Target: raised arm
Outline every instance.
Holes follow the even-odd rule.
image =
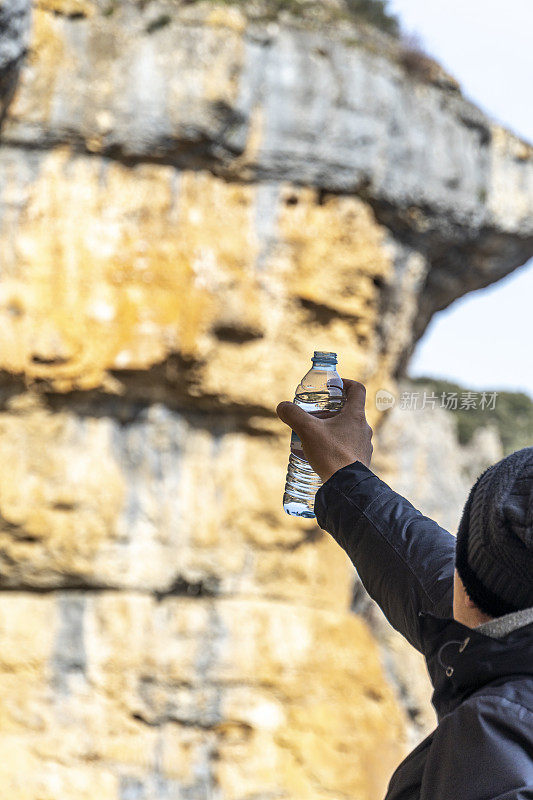
[[[432,520],[420,513],[407,499],[395,492],[359,460],[338,470],[320,487],[315,498],[315,512],[319,526],[329,532],[351,559],[367,592],[378,603],[389,622],[418,650],[424,654],[424,644],[420,639],[418,611],[429,611],[439,616],[452,616],[455,538]]]
[[[315,512],[319,525],[331,534],[350,557],[368,593],[379,604],[388,620],[420,653],[425,651],[420,637],[418,611],[429,611],[439,616],[453,616],[453,577],[455,557],[455,538],[432,520],[424,516],[407,500],[378,478],[369,468],[373,449],[371,442],[372,432],[365,415],[366,390],[362,383],[342,378],[347,397],[345,407],[333,417],[324,419],[314,417],[293,403],[285,401],[277,406],[278,417],[296,432],[302,442],[304,454],[311,466],[324,482],[315,497]]]

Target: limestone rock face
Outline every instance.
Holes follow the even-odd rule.
[[[504,457],[502,443],[497,430],[489,425],[476,429],[469,444],[459,445],[453,414],[444,409],[438,400],[434,404],[414,409],[404,408],[397,402],[390,411],[386,411],[379,430],[375,464],[383,479],[390,483],[396,491],[421,505],[425,513],[455,535],[469,490],[481,472]],[[414,389],[407,383],[399,382],[399,396]]]
[[[4,0],[0,6],[0,125],[12,97],[21,64],[27,49],[31,6],[30,0]]]
[[[313,522],[287,517],[281,507],[290,435],[274,414],[278,401],[291,398],[315,348],[337,351],[341,375],[365,380],[370,424],[381,427],[373,393],[381,387],[392,388],[431,315],[460,295],[503,277],[533,254],[532,149],[485,118],[454,89],[419,82],[395,58],[393,42],[377,50],[362,30],[341,24],[323,33],[291,22],[248,22],[238,9],[209,3],[179,4],[43,0],[33,11],[29,51],[23,62],[23,33],[13,33],[12,65],[22,63],[15,95],[6,107],[0,152],[0,655],[0,790],[5,800],[139,800],[279,798],[290,800],[375,800],[383,796],[394,767],[436,723],[422,655],[408,649],[360,592],[355,571],[340,547]],[[406,428],[387,425],[380,436],[389,457],[375,467],[409,495],[427,441],[422,428],[405,451]],[[460,475],[419,498],[422,510],[441,516],[449,493],[461,497]],[[23,19],[14,3],[9,30],[23,32]],[[9,60],[0,47],[0,71]]]

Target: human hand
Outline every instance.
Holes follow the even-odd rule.
[[[371,442],[373,431],[366,419],[365,412],[366,389],[362,383],[342,378],[343,384],[346,395],[346,402],[342,409],[333,416],[328,418],[315,417],[291,401],[280,402],[276,409],[277,416],[294,431],[301,440],[305,458],[324,483],[338,470],[358,460],[369,467],[373,450]]]

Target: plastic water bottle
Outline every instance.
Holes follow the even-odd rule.
[[[333,352],[315,351],[312,360],[313,366],[302,379],[296,390],[293,402],[315,417],[331,417],[340,411],[344,405],[346,398],[342,380],[337,371],[337,355]],[[310,518],[315,518],[314,509],[314,501],[316,493],[323,482],[318,474],[314,471],[305,457],[300,439],[293,431],[291,437],[291,449],[282,506],[288,515]]]

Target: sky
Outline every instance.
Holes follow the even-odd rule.
[[[533,142],[533,49],[531,42],[533,27],[533,0],[390,0],[389,9],[398,15],[405,33],[418,35],[428,53],[437,59],[460,83],[464,93],[494,119],[528,141]],[[533,399],[533,260],[505,278],[485,289],[469,293],[435,316],[417,346],[408,371],[410,375],[427,375],[451,379],[473,390],[488,388],[526,391]]]

